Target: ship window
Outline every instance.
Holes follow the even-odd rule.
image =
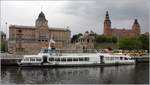
[[[55,61],[60,61],[60,58],[55,58]]]
[[[111,57],[111,60],[114,60],[114,57]]]
[[[87,57],[83,60],[88,61],[89,61],[89,57],[88,59]]]
[[[109,60],[109,57],[105,57],[106,60]]]
[[[61,61],[64,62],[66,61],[66,58],[62,58]]]
[[[72,61],[72,58],[68,58],[67,61]]]
[[[129,59],[125,57],[124,59],[127,60]]]
[[[73,61],[78,61],[78,58],[73,58]]]
[[[123,60],[123,57],[120,57],[120,60]]]
[[[83,61],[83,58],[79,58],[79,61]]]
[[[30,61],[35,61],[35,59],[34,58],[30,58]]]
[[[27,58],[25,58],[24,61],[29,61],[29,59]]]
[[[44,49],[44,52],[42,53],[48,53],[48,49]]]
[[[49,58],[49,61],[54,61],[54,58]]]
[[[36,61],[41,61],[41,59],[39,58],[37,58]]]
[[[114,58],[117,60],[120,58],[116,57]]]

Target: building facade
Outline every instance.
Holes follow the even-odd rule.
[[[56,42],[55,44],[56,48],[61,49],[68,48],[68,46],[70,42],[71,31],[67,28],[59,28],[49,27],[48,25],[48,21],[45,17],[44,13],[42,12],[41,12],[38,17],[38,18],[35,23],[35,26],[30,26],[14,25],[10,25],[9,28],[9,38],[8,49],[9,53],[20,54],[33,54],[38,53],[41,48],[44,47],[48,47],[48,45],[50,38],[54,38],[52,39]]]
[[[122,29],[112,28],[111,24],[111,20],[110,20],[108,11],[107,10],[104,22],[104,30],[103,28],[104,32],[104,35],[107,36],[115,36],[119,38],[122,37],[132,37],[139,36],[141,31],[140,24],[139,24],[137,19],[136,18],[133,24],[131,29]]]
[[[90,32],[86,31],[82,36],[81,35],[75,44],[74,43],[74,48],[77,49],[94,49],[94,41],[95,37],[94,36],[94,32],[92,31]]]

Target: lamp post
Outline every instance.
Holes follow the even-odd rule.
[[[7,40],[7,22],[5,23],[6,25],[6,35],[5,46],[5,52],[8,52],[7,51],[7,43],[8,45]],[[6,54],[7,54],[8,53],[6,53]]]

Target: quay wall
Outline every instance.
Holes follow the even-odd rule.
[[[1,65],[18,65],[17,62],[18,61],[22,59],[23,57],[23,55],[19,55],[9,54],[1,54],[0,57],[1,57],[0,60]]]

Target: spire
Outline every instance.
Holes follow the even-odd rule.
[[[140,33],[140,24],[139,24],[137,19],[135,19],[133,24],[132,27],[133,31],[138,33],[139,35]]]
[[[43,12],[41,10],[41,12],[38,17],[40,19],[45,19],[45,16]]]
[[[134,24],[139,24],[137,19],[135,19]]]
[[[48,22],[45,17],[44,13],[41,11],[37,19],[35,24],[37,28],[38,27],[44,26],[48,27]]]
[[[109,14],[107,10],[106,13],[105,20],[109,20]]]

